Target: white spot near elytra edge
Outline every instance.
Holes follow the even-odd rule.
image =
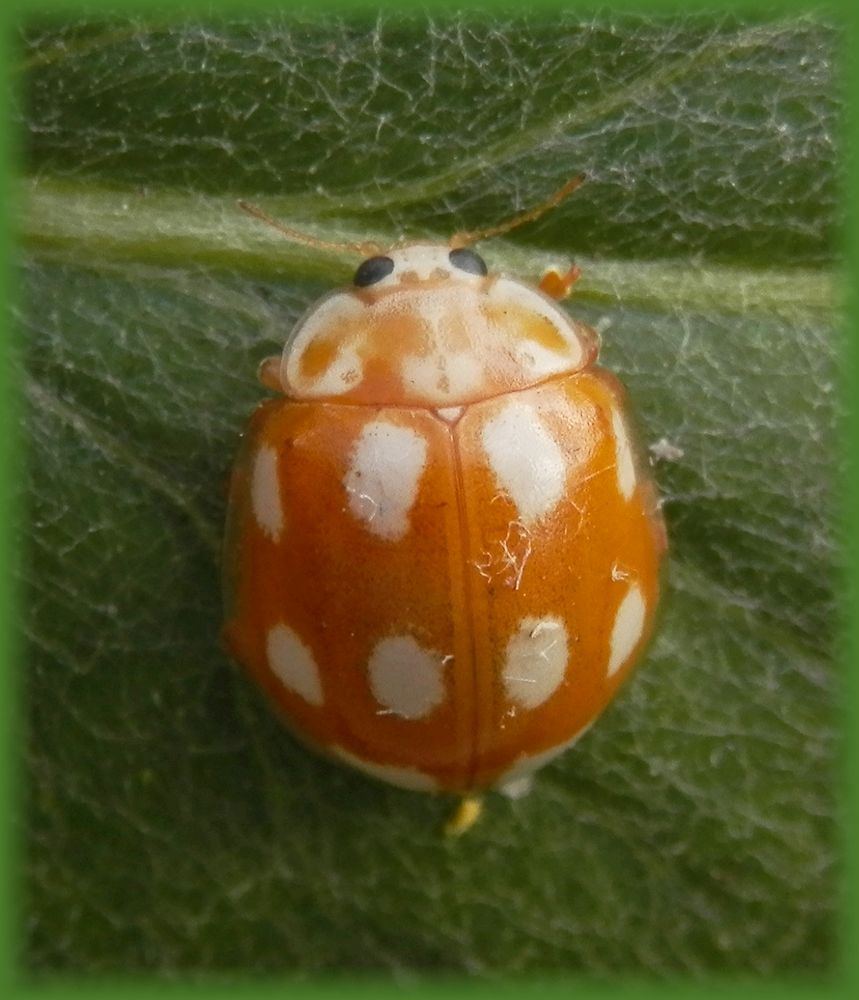
[[[610,678],[626,661],[641,637],[645,621],[646,607],[640,588],[633,583],[618,607],[610,639],[607,674]]]
[[[612,424],[616,455],[616,470],[619,490],[625,499],[629,499],[634,490],[636,482],[635,468],[629,439],[623,418],[618,411],[614,410],[612,414]]]
[[[533,407],[517,401],[511,401],[484,426],[482,438],[483,445],[499,486],[509,494],[523,522],[532,523],[550,512],[563,495],[566,477],[566,464],[563,452],[544,427]]]
[[[445,699],[444,668],[449,658],[420,646],[411,635],[387,637],[376,645],[368,662],[368,671],[371,689],[376,701],[391,713],[405,719],[416,719],[425,717]]]
[[[268,536],[277,541],[283,529],[283,520],[278,473],[278,456],[276,450],[268,446],[262,446],[257,453],[254,463],[251,482],[251,496],[253,513],[259,526]]]
[[[416,769],[378,763],[359,757],[340,747],[335,746],[330,748],[330,752],[344,763],[376,779],[408,790],[432,792],[438,790],[438,783],[433,777]]]
[[[497,779],[495,787],[502,793],[512,798],[520,797],[528,792],[533,773],[559,756],[576,744],[587,732],[594,723],[590,722],[584,726],[570,739],[539,753],[521,755],[510,768]]]
[[[526,617],[521,622],[518,630],[508,642],[502,677],[509,699],[524,708],[533,709],[545,702],[559,687],[565,676],[568,656],[566,627],[559,619],[552,617]]]
[[[344,483],[348,496],[350,509],[356,518],[364,522],[371,532],[390,541],[400,540],[406,533],[409,525],[409,514],[417,495],[420,478],[426,464],[427,444],[424,438],[412,429],[377,420],[367,424],[356,442]]]
[[[309,649],[292,629],[282,624],[273,627],[268,633],[266,646],[269,665],[274,673],[286,688],[302,697],[308,703],[318,706],[323,703],[323,693],[318,668]]]

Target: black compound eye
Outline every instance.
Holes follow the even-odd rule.
[[[450,251],[449,256],[450,263],[456,268],[473,274],[484,275],[488,273],[487,266],[483,259],[475,252],[466,248],[460,248]]]
[[[365,287],[377,283],[393,272],[394,266],[393,260],[386,256],[374,256],[363,261],[356,270],[353,281],[356,286]]]

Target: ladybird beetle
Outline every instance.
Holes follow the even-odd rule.
[[[575,743],[611,700],[650,636],[659,595],[659,566],[667,544],[656,491],[635,441],[620,381],[597,365],[598,335],[558,306],[579,272],[549,273],[538,287],[494,273],[468,244],[535,218],[581,183],[578,176],[542,206],[492,229],[456,235],[447,245],[419,242],[384,249],[365,244],[352,286],[326,295],[300,319],[280,356],[262,362],[260,380],[281,396],[262,402],[252,417],[231,477],[225,557],[226,645],[269,694],[294,732],[315,748],[378,779],[410,789],[459,793],[467,804],[450,829],[471,824],[475,810],[468,798],[487,788],[522,791],[531,773]],[[282,226],[250,205],[242,208],[306,244],[325,245]]]

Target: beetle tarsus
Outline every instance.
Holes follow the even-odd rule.
[[[283,393],[283,388],[280,376],[281,356],[269,356],[260,363],[257,374],[258,379],[263,386],[278,393]]]
[[[445,835],[451,837],[459,837],[468,831],[479,819],[483,810],[483,800],[481,796],[471,795],[462,798],[457,807],[445,823],[444,828]]]

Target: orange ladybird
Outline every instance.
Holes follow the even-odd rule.
[[[410,789],[468,795],[490,788],[521,792],[531,773],[575,743],[610,702],[648,640],[659,598],[659,566],[667,544],[654,486],[632,432],[622,385],[597,364],[597,334],[556,305],[578,275],[549,273],[538,288],[488,271],[481,257],[463,245],[535,217],[545,206],[489,231],[455,236],[449,245],[414,243],[371,254],[357,269],[353,286],[326,295],[299,321],[281,356],[262,363],[261,380],[282,395],[262,403],[251,419],[231,480],[225,557],[226,641],[231,654],[255,676],[299,736],[326,754],[379,779]],[[546,204],[553,204],[581,181],[578,177]]]

